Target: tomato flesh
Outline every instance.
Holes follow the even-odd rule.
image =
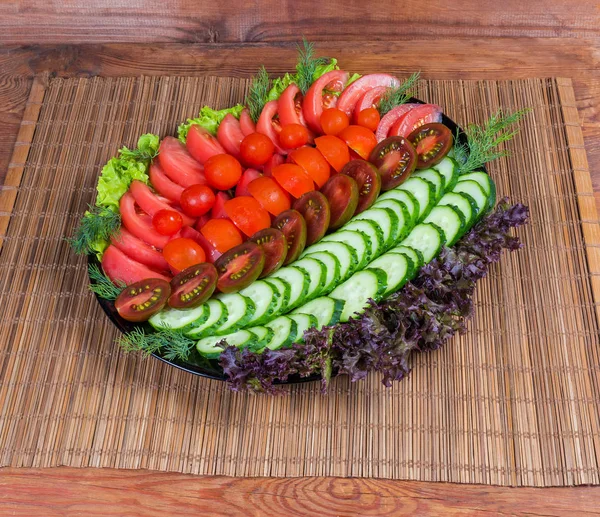
[[[366,92],[376,87],[389,87],[393,88],[399,86],[400,82],[396,77],[388,74],[369,74],[361,77],[345,88],[340,96],[337,104],[337,108],[345,112],[348,116],[352,115],[356,105]]]
[[[126,287],[120,294],[115,301],[115,307],[120,316],[127,321],[136,322],[146,321],[154,314],[163,308],[166,304],[171,293],[170,283],[165,280],[157,278],[148,278],[135,283]]]
[[[453,144],[453,137],[452,133],[448,127],[440,123],[429,123],[418,128],[411,133],[408,138],[415,149],[418,157],[417,168],[421,169],[428,168],[438,163],[444,158],[451,148]]]
[[[285,235],[279,230],[275,228],[265,228],[252,236],[249,241],[255,243],[262,248],[265,255],[265,261],[262,272],[258,278],[263,278],[278,270],[283,264],[285,260],[287,252],[287,241]]]
[[[279,121],[277,113],[278,107],[278,102],[274,100],[266,103],[262,111],[256,126],[257,132],[267,136],[270,138],[277,152],[281,154],[285,154],[285,150],[280,146],[279,139],[279,134],[281,131],[281,125]]]
[[[355,121],[359,113],[367,109],[372,108],[377,109],[381,98],[386,92],[389,88],[382,86],[377,86],[365,92],[355,106],[354,111],[354,115]]]
[[[147,266],[152,269],[163,272],[169,271],[169,266],[161,253],[133,235],[122,225],[118,233],[111,237],[111,244],[131,258]]]
[[[158,160],[166,175],[174,182],[184,187],[187,187],[194,184],[206,184],[206,180],[204,175],[202,166],[188,151],[184,145],[175,138],[168,136],[163,139],[159,147],[159,151]]]
[[[315,189],[314,183],[310,176],[299,166],[294,164],[285,163],[277,166],[272,171],[273,177],[281,187],[291,194],[293,197],[298,198],[305,193]]]
[[[198,125],[192,125],[189,130],[186,140],[186,148],[194,159],[201,164],[205,164],[206,161],[213,156],[220,154],[224,154],[225,150],[216,138],[207,130]]]
[[[159,249],[163,249],[170,237],[159,234],[152,225],[151,218],[142,214],[138,214],[135,207],[135,201],[133,196],[130,192],[126,192],[120,199],[120,211],[123,225],[129,232],[142,241]]]
[[[224,253],[230,249],[242,243],[243,239],[241,233],[229,219],[212,219],[205,224],[200,231],[201,233],[219,252]]]
[[[334,107],[337,102],[337,97],[327,92],[341,91],[348,80],[348,73],[341,70],[334,70],[324,74],[311,85],[304,98],[302,105],[303,114],[309,128],[317,134],[322,134],[323,132],[320,120],[323,110],[330,107]]]
[[[166,260],[173,269],[177,271],[182,271],[191,266],[204,262],[207,258],[203,248],[193,240],[185,237],[180,237],[170,240],[163,249],[163,254]]]
[[[375,134],[378,142],[380,142],[386,138],[387,138],[391,128],[398,119],[414,108],[421,105],[420,104],[408,103],[396,107],[391,110],[382,117]]]
[[[302,111],[302,106],[303,96],[299,88],[296,84],[292,83],[284,90],[278,100],[278,108],[279,120],[282,127],[293,124],[298,124],[303,126],[307,126]]]
[[[373,148],[378,144],[374,133],[370,130],[364,127],[357,125],[351,125],[339,133],[338,137],[346,143],[350,149],[353,150],[362,158],[367,160]]]
[[[301,167],[311,178],[320,189],[330,177],[330,165],[319,150],[311,147],[302,147],[293,151],[292,151],[288,157],[291,161]]]
[[[358,205],[358,186],[356,181],[352,178],[343,174],[339,174],[331,177],[321,190],[327,199],[331,208],[331,213],[329,229],[336,229],[347,223],[353,217]]]
[[[264,209],[275,216],[290,208],[291,204],[289,195],[273,178],[264,176],[256,179],[248,185],[248,191],[258,202]]]
[[[317,148],[332,167],[338,172],[340,172],[344,166],[350,159],[349,149],[346,143],[338,137],[331,135],[325,135],[315,139],[315,143]]]
[[[122,282],[128,285],[149,278],[160,278],[169,281],[171,276],[156,271],[130,257],[113,245],[109,245],[104,252],[102,258],[102,269],[112,282],[116,284]]]
[[[158,161],[156,160],[150,165],[149,172],[149,176],[150,182],[156,191],[162,196],[175,203],[179,203],[182,194],[184,190],[184,187],[172,181],[164,172]]]
[[[441,122],[441,115],[442,111],[439,106],[430,104],[423,104],[415,107],[406,113],[393,124],[389,131],[388,136],[401,136],[406,138],[417,128],[425,124],[435,122]]]
[[[175,211],[174,207],[167,202],[168,200],[160,197],[153,193],[151,189],[144,183],[138,180],[133,180],[130,185],[130,191],[134,198],[136,203],[144,212],[153,217],[159,210],[166,210]],[[193,218],[178,212],[182,220],[182,224],[191,225],[195,222]]]
[[[323,237],[329,228],[331,216],[331,209],[328,201],[325,195],[318,191],[313,191],[305,194],[294,202],[293,208],[299,212],[305,220],[307,229],[306,246],[316,243]]]
[[[403,183],[415,169],[417,161],[416,152],[412,144],[402,137],[394,136],[386,139],[379,143],[373,150],[368,160],[378,169],[382,182],[381,189],[385,191],[392,189]]]
[[[261,229],[269,227],[271,220],[268,212],[252,197],[243,196],[231,199],[225,202],[224,207],[225,212],[238,229],[242,231],[245,235],[249,237]]]
[[[307,231],[306,222],[303,217],[298,211],[291,209],[281,213],[273,222],[273,227],[281,231],[285,236],[287,243],[287,253],[284,261],[284,265],[289,264],[297,259],[304,249],[306,245],[306,241]]]
[[[285,158],[282,154],[275,153],[271,157],[264,165],[263,172],[265,176],[272,177],[272,172],[273,168],[285,162]]]
[[[217,132],[217,139],[226,152],[239,159],[240,157],[240,149],[241,143],[244,139],[244,135],[241,129],[240,122],[229,112],[223,119],[219,125]]]
[[[242,168],[240,163],[235,157],[228,154],[219,154],[213,156],[206,161],[205,166],[205,174],[208,184],[212,187],[221,190],[227,190],[236,186],[242,175]]]
[[[196,307],[208,300],[213,293],[216,287],[218,274],[214,265],[206,262],[189,267],[178,274],[170,281],[171,294],[168,300],[169,306],[180,309],[188,309]]]
[[[224,192],[218,192],[215,197],[215,202],[211,211],[211,218],[226,218],[228,217],[226,213],[224,208],[225,202],[232,198],[228,193]]]
[[[264,252],[260,246],[253,242],[247,241],[223,254],[215,263],[218,274],[217,288],[224,293],[229,293],[236,292],[246,287],[256,280],[260,275],[263,269],[265,261],[265,256]]]
[[[368,162],[363,160],[352,160],[342,169],[342,174],[346,174],[355,180],[358,186],[358,191],[359,199],[355,214],[358,214],[371,207],[379,195],[381,188],[381,178],[375,166]]]
[[[248,135],[256,132],[256,128],[255,124],[250,115],[250,111],[246,108],[241,111],[240,117],[240,128],[244,136],[248,136]]]

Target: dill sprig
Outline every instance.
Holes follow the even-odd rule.
[[[251,116],[255,123],[257,122],[263,108],[266,103],[270,85],[270,82],[268,74],[264,66],[262,66],[252,80],[249,91],[244,102],[248,107]]]
[[[459,164],[461,175],[481,168],[484,164],[509,154],[508,150],[497,150],[499,145],[510,140],[519,132],[518,128],[511,130],[507,129],[518,122],[531,109],[527,108],[513,113],[505,114],[500,110],[491,116],[487,122],[482,126],[471,124],[465,129],[468,144],[459,143],[458,133],[455,138],[454,150],[455,158]]]
[[[298,45],[297,47],[298,53],[298,60],[296,66],[296,83],[304,95],[310,87],[313,81],[313,77],[319,65],[327,64],[328,58],[324,57],[316,58],[314,56],[314,44],[309,42],[303,37],[302,46]]]
[[[184,361],[188,360],[191,351],[195,343],[193,340],[187,337],[179,330],[172,329],[167,327],[151,332],[147,332],[142,328],[138,327],[128,333],[122,335],[117,338],[117,342],[125,351],[130,352],[138,351],[148,355],[155,353],[160,352],[164,358],[170,361],[177,359]]]
[[[95,251],[95,243],[109,240],[111,236],[120,228],[121,222],[120,212],[104,207],[100,207],[88,205],[88,210],[82,218],[79,225],[71,238],[67,239],[77,254],[88,254]]]
[[[107,300],[115,300],[126,286],[126,284],[120,281],[115,285],[100,269],[95,263],[88,266],[89,278],[95,282],[88,285],[90,291]]]
[[[407,102],[412,96],[412,91],[416,85],[420,76],[420,72],[415,72],[398,86],[394,88],[390,88],[381,98],[379,102],[379,109],[381,116],[383,116],[394,108]]]

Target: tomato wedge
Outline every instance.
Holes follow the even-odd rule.
[[[292,83],[283,91],[278,101],[278,108],[279,120],[282,127],[293,124],[298,124],[307,127],[307,125],[303,114],[302,107],[303,96],[299,88],[296,84]]]
[[[381,176],[382,183],[381,190],[386,191],[396,187],[403,183],[415,169],[417,161],[417,157],[416,152],[412,144],[402,137],[394,136],[385,139],[374,148],[368,160],[378,169]]]
[[[232,155],[238,159],[240,159],[240,146],[244,136],[240,123],[230,112],[223,119],[219,125],[217,132],[217,139],[226,152]]]
[[[184,145],[175,138],[168,136],[163,139],[160,145],[159,150],[158,160],[165,174],[174,182],[184,187],[190,186],[194,184],[206,184],[206,180],[204,174],[202,165],[195,159],[190,154]]]
[[[144,212],[153,217],[159,210],[169,210],[178,212],[181,216],[184,225],[190,226],[194,224],[195,219],[177,210],[167,202],[167,199],[156,196],[146,184],[138,180],[133,180],[130,185],[130,191],[134,198],[136,203]]]
[[[189,267],[178,274],[170,281],[171,295],[168,300],[169,305],[174,308],[184,309],[188,309],[196,307],[208,300],[213,293],[216,287],[218,274],[214,265],[205,262]]]
[[[367,91],[366,91],[356,104],[354,108],[354,120],[356,120],[357,115],[362,111],[369,108],[378,108],[379,102],[384,93],[389,89],[384,86],[377,86]]]
[[[171,293],[170,283],[164,279],[154,278],[149,278],[137,282],[129,286],[122,291],[115,301],[115,307],[120,316],[127,321],[136,322],[140,322],[147,321],[154,314],[163,308],[166,304]]]
[[[305,194],[294,203],[293,208],[299,212],[305,220],[307,229],[306,245],[308,246],[319,241],[325,234],[329,228],[331,216],[331,211],[328,200],[324,194],[318,191],[313,191]]]
[[[312,84],[306,93],[302,105],[303,114],[309,129],[318,134],[323,134],[320,119],[321,115],[324,109],[336,106],[338,98],[330,92],[338,92],[342,91],[348,79],[348,73],[341,70],[334,70],[324,74]]]
[[[285,266],[296,260],[305,248],[307,232],[306,222],[303,217],[298,211],[292,209],[282,212],[273,222],[272,227],[279,230],[285,235],[287,243],[287,251],[284,263]]]
[[[240,180],[235,188],[235,197],[245,196],[249,196],[251,195],[248,189],[248,185],[254,180],[263,176],[257,169],[248,168],[244,171]]]
[[[279,215],[281,212],[290,208],[291,204],[289,195],[273,178],[264,176],[256,179],[248,185],[248,191],[259,203],[267,211],[275,216]]]
[[[370,163],[364,160],[352,160],[343,168],[342,173],[351,177],[357,182],[358,188],[359,199],[355,214],[358,214],[371,207],[379,195],[381,188],[381,178],[376,167]]]
[[[192,125],[189,130],[186,141],[186,147],[192,157],[196,159],[200,164],[204,164],[211,157],[218,154],[224,154],[225,150],[219,142],[209,131],[198,125]]]
[[[278,109],[278,102],[274,100],[266,103],[262,111],[256,126],[257,132],[265,135],[270,138],[274,145],[277,153],[286,154],[286,152],[279,144],[279,137],[278,135],[281,130],[281,125],[279,120],[277,111]]]
[[[357,125],[350,125],[339,133],[338,137],[342,140],[363,159],[368,159],[369,155],[374,147],[378,144],[374,133],[367,128]]]
[[[289,160],[298,165],[309,175],[319,188],[322,187],[329,178],[330,174],[330,165],[319,150],[308,146],[293,150],[288,157]]]
[[[148,215],[144,216],[137,213],[135,206],[135,201],[133,196],[130,192],[126,192],[120,199],[120,211],[123,224],[127,230],[137,238],[158,249],[162,250],[169,240],[169,236],[164,236],[158,233],[152,225],[151,219]]]
[[[224,192],[218,192],[215,197],[215,202],[211,210],[211,214],[212,218],[226,218],[228,217],[224,209],[224,205],[226,201],[232,198],[228,193]]]
[[[154,270],[162,272],[168,272],[169,268],[168,264],[161,253],[151,246],[136,237],[128,231],[125,227],[121,227],[117,234],[111,236],[111,244],[131,258],[142,264],[143,264]]]
[[[431,104],[422,104],[424,105],[419,105],[402,116],[393,124],[387,136],[397,136],[408,137],[414,130],[423,125],[429,123],[439,123],[442,119],[442,110],[439,106]]]
[[[282,266],[287,254],[287,241],[285,235],[279,230],[275,228],[265,228],[252,236],[249,241],[255,243],[262,248],[265,255],[265,261],[262,272],[258,278],[264,278],[277,270]]]
[[[390,111],[382,117],[375,134],[378,142],[380,142],[389,136],[388,134],[393,124],[401,117],[409,111],[421,104],[411,103],[398,106]]]
[[[321,191],[327,199],[331,208],[331,214],[329,228],[336,229],[344,225],[351,219],[355,212],[358,205],[358,198],[359,198],[357,182],[352,178],[344,174],[338,174],[331,177]]]
[[[215,262],[215,266],[219,275],[217,285],[218,289],[224,293],[229,293],[236,292],[246,287],[256,280],[262,272],[265,261],[265,256],[264,252],[260,246],[253,242],[248,241],[233,248],[224,254]]]
[[[240,121],[240,128],[244,136],[247,136],[252,133],[256,132],[256,128],[255,124],[250,115],[249,111],[246,107],[241,113],[239,123]]]
[[[453,137],[452,133],[448,127],[440,123],[429,123],[418,128],[409,135],[408,139],[415,149],[418,157],[417,168],[422,169],[428,168],[440,162],[450,150],[453,144]]]
[[[157,192],[174,203],[179,203],[182,194],[184,190],[184,187],[172,181],[164,172],[158,161],[155,160],[150,166],[149,171],[149,178],[152,185]]]
[[[222,254],[197,230],[191,227],[183,227],[181,231],[181,237],[193,240],[202,247],[205,253],[206,258],[209,262],[214,263]]]
[[[273,169],[273,177],[281,187],[291,194],[293,197],[298,198],[305,193],[315,189],[314,183],[310,176],[299,166],[294,164],[285,163],[278,166]]]
[[[154,270],[128,256],[113,245],[109,245],[104,252],[101,261],[103,270],[112,282],[116,284],[120,282],[130,285],[136,282],[150,278],[158,278],[169,281],[171,277]]]
[[[389,87],[394,88],[400,85],[400,81],[394,76],[387,74],[369,74],[359,78],[347,87],[345,89],[340,96],[336,107],[344,112],[350,117],[353,113],[356,105],[366,92],[376,87]]]
[[[340,172],[344,166],[350,159],[349,149],[346,143],[336,136],[330,135],[325,135],[315,139],[315,143],[317,148],[322,154],[330,165],[338,172]]]
[[[232,222],[228,219],[212,219],[205,224],[200,231],[203,236],[220,252],[223,253],[243,242],[242,236],[240,232]]]
[[[227,215],[242,232],[249,237],[261,229],[266,228],[270,226],[271,220],[268,212],[252,197],[243,196],[226,201],[224,205],[224,209]]]

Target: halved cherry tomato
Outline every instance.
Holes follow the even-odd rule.
[[[159,210],[166,210],[177,211],[182,218],[182,224],[191,225],[195,222],[193,218],[181,213],[168,203],[168,199],[158,196],[145,184],[138,180],[133,180],[130,185],[130,191],[134,198],[136,203],[144,212],[153,217]]]
[[[240,122],[229,112],[223,119],[219,125],[217,132],[217,139],[226,152],[239,159],[240,157],[240,146],[244,136],[240,126]]]
[[[109,245],[104,252],[101,261],[103,270],[113,283],[117,284],[121,282],[129,285],[141,280],[149,278],[160,278],[167,281],[171,280],[169,276],[156,271],[130,257],[113,245]]]
[[[213,293],[216,287],[218,274],[214,265],[210,263],[205,262],[189,267],[182,271],[173,278],[170,283],[171,291],[171,295],[168,300],[169,306],[180,309],[188,309],[196,307],[208,300]]]
[[[386,138],[387,138],[391,127],[401,117],[409,111],[421,104],[409,103],[395,107],[382,117],[375,134],[378,142],[380,142]]]
[[[261,133],[256,132],[248,135],[243,139],[240,148],[240,155],[243,162],[248,165],[253,166],[260,166],[266,163],[272,158],[275,151],[275,147],[271,139],[267,136]]]
[[[278,100],[278,108],[279,120],[282,127],[292,124],[299,124],[305,126],[307,125],[302,112],[302,104],[303,96],[299,88],[296,84],[292,83],[284,90]]]
[[[274,145],[277,153],[285,154],[285,150],[279,145],[279,134],[281,131],[281,125],[279,121],[277,112],[278,106],[278,102],[274,100],[266,103],[264,106],[256,126],[257,132],[265,135],[269,137]]]
[[[184,190],[181,196],[180,203],[184,213],[192,217],[199,217],[205,215],[211,210],[215,203],[215,195],[211,188],[206,185],[192,185]]]
[[[417,161],[417,157],[416,152],[412,144],[402,137],[394,136],[386,139],[379,143],[373,150],[368,160],[378,169],[382,182],[381,190],[386,191],[395,188],[405,181],[415,169]]]
[[[115,301],[115,307],[120,316],[127,321],[136,322],[147,321],[154,314],[163,308],[166,304],[171,293],[170,283],[163,279],[157,278],[149,278],[137,282],[126,287],[120,294]]]
[[[376,87],[395,87],[399,86],[400,82],[397,77],[387,74],[369,74],[361,77],[345,88],[339,98],[337,105],[338,109],[342,110],[349,116],[351,116],[357,103],[366,92]]]
[[[275,228],[265,228],[252,236],[249,241],[255,243],[262,248],[265,255],[265,261],[264,266],[259,278],[263,278],[276,271],[282,266],[287,254],[287,241],[285,235],[279,230]]]
[[[356,119],[358,125],[365,127],[373,132],[376,131],[380,121],[380,116],[379,111],[375,108],[367,108],[358,113]]]
[[[244,196],[242,197],[234,198],[225,202],[224,207],[226,214],[233,222],[245,235],[250,236],[262,229],[270,226],[270,218],[269,213],[252,197]]]
[[[182,215],[173,210],[162,209],[156,212],[152,218],[152,223],[155,229],[162,235],[166,235],[170,236],[173,235],[179,231],[183,225]]]
[[[203,164],[211,157],[216,155],[225,153],[225,150],[219,142],[209,131],[198,125],[192,125],[189,130],[186,140],[186,147],[189,152],[199,163]]]
[[[309,175],[319,188],[322,187],[329,178],[330,174],[330,166],[319,150],[311,147],[302,147],[293,151],[292,151],[288,157],[289,160],[298,165]]]
[[[348,79],[348,73],[341,70],[333,70],[324,74],[311,85],[305,96],[302,104],[303,114],[309,128],[317,134],[323,133],[320,119],[323,110],[335,106],[338,100],[337,96],[333,94],[342,91]]]
[[[406,113],[395,122],[390,129],[388,136],[401,136],[405,138],[417,128],[427,123],[437,122],[441,122],[441,117],[442,111],[439,106],[431,104],[422,104],[424,105],[419,105]]]
[[[166,244],[163,250],[163,255],[171,267],[176,270],[181,271],[192,266],[206,261],[206,255],[203,248],[193,240],[185,237],[180,237],[171,240]]]
[[[172,202],[176,203],[180,202],[181,195],[185,188],[179,184],[172,181],[164,172],[158,161],[154,160],[149,169],[149,178],[152,185],[157,192]]]
[[[453,144],[453,137],[452,133],[448,127],[440,123],[429,123],[418,128],[409,135],[408,139],[415,149],[418,157],[417,168],[422,169],[431,167],[441,161],[449,151]]]
[[[342,171],[343,166],[350,161],[350,156],[349,149],[345,142],[336,136],[330,135],[325,135],[315,139],[315,143],[317,148],[322,154],[330,165],[338,172]]]
[[[186,227],[184,226],[180,233],[181,237],[193,240],[195,242],[201,246],[205,253],[207,258],[207,261],[213,263],[223,254],[215,248],[199,231],[191,227]]]
[[[139,214],[136,210],[134,197],[130,192],[126,192],[120,199],[120,211],[123,225],[129,232],[142,241],[159,249],[163,249],[169,240],[169,237],[159,234],[152,225],[151,218],[144,214]]]
[[[364,110],[369,108],[373,108],[377,109],[381,98],[386,92],[389,88],[382,86],[377,86],[365,92],[361,98],[355,106],[354,111],[354,121],[360,112]]]
[[[315,189],[314,183],[310,176],[299,166],[297,165],[287,163],[275,167],[272,172],[275,180],[288,192],[294,197],[298,198],[305,193]]]
[[[241,111],[239,123],[240,122],[241,131],[245,137],[252,133],[256,132],[256,128],[255,124],[250,115],[250,111],[246,108]]]
[[[228,154],[219,154],[213,156],[206,161],[205,166],[205,176],[210,186],[220,190],[226,190],[234,187],[240,179],[242,174],[242,168],[239,161],[234,157]]]
[[[244,171],[240,180],[235,188],[235,197],[246,196],[251,196],[250,192],[248,191],[248,187],[249,183],[258,178],[262,177],[262,174],[256,169],[249,168]]]
[[[215,203],[211,211],[211,218],[226,218],[228,217],[226,213],[224,208],[225,202],[232,198],[227,192],[218,192],[215,197]]]
[[[263,269],[265,261],[265,254],[261,247],[254,243],[248,241],[231,249],[220,257],[215,263],[219,277],[218,276],[217,286],[220,291],[224,293],[229,293],[236,292],[246,287],[256,280],[260,275]]]
[[[190,154],[184,145],[175,138],[168,136],[163,139],[159,147],[159,151],[158,160],[165,174],[174,182],[184,187],[187,187],[194,184],[206,184],[206,180],[203,171],[202,165],[195,159]]]
[[[233,247],[242,243],[243,239],[241,233],[229,219],[212,219],[205,224],[200,231],[201,233],[219,252],[224,253]]]
[[[327,199],[331,208],[330,229],[337,229],[345,224],[351,219],[355,212],[358,204],[358,185],[354,179],[344,174],[338,174],[331,177],[321,190]]]
[[[272,172],[273,168],[285,162],[284,156],[276,153],[264,164],[263,172],[265,176],[272,177]]]
[[[289,149],[296,149],[306,144],[309,139],[309,134],[308,130],[305,126],[298,124],[290,124],[283,127],[279,135],[279,141],[282,148]]]
[[[285,235],[287,243],[287,251],[284,263],[285,266],[296,260],[305,248],[307,232],[306,222],[303,217],[298,211],[292,209],[282,212],[273,222],[272,227],[279,230]]]
[[[111,237],[111,243],[121,251],[131,258],[147,266],[152,269],[162,272],[169,272],[169,266],[161,253],[151,246],[147,244],[130,233],[123,225],[118,232]]]
[[[370,130],[364,127],[356,125],[350,125],[337,136],[342,140],[363,159],[368,159],[369,155],[373,148],[377,145],[377,141],[373,132]]]
[[[319,241],[325,234],[329,228],[331,216],[331,209],[328,201],[325,195],[318,191],[313,191],[305,194],[300,198],[294,202],[293,208],[299,212],[305,218],[307,230],[306,245],[308,246]]]
[[[323,111],[320,117],[320,121],[323,133],[327,135],[337,135],[349,125],[349,117],[345,112],[335,108],[328,108]]]
[[[256,179],[248,185],[248,191],[258,202],[264,209],[275,216],[279,215],[283,211],[289,209],[291,205],[289,194],[272,178],[264,176]]]
[[[358,214],[371,207],[379,195],[381,188],[381,178],[376,167],[367,161],[361,160],[352,160],[343,168],[342,173],[351,177],[357,182],[358,188],[359,199],[355,214]]]

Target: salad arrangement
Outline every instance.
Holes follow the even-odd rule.
[[[462,331],[471,312],[473,287],[503,250],[520,247],[508,230],[527,221],[527,208],[502,200],[494,211],[496,186],[483,167],[486,162],[506,154],[497,146],[515,136],[508,128],[524,114],[493,115],[484,127],[467,127],[468,144],[443,123],[441,107],[410,100],[418,73],[403,81],[389,74],[352,75],[338,68],[336,59],[314,58],[311,44],[303,42],[295,73],[271,81],[263,67],[254,79],[244,105],[216,111],[208,107],[179,127],[177,136],[142,135],[135,150],[124,148],[101,171],[96,202],[84,216],[71,242],[76,252],[96,255],[101,267],[90,265],[91,288],[98,296],[112,301],[122,319],[144,323],[119,339],[125,349],[157,353],[169,360],[186,361],[191,353],[219,362],[233,389],[275,390],[274,383],[286,381],[290,375],[321,375],[325,387],[332,374],[347,373],[356,381],[372,369],[383,372],[386,385],[408,373],[407,356],[413,350],[435,349],[458,331]]]

